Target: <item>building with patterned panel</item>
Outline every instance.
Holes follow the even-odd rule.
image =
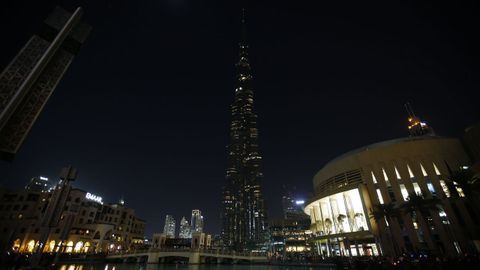
[[[0,75],[0,158],[7,160],[13,159],[49,98],[58,84],[89,34],[91,27],[81,21],[83,11],[80,7],[72,14],[62,9],[57,7],[45,21],[39,32],[31,37],[25,45]]]

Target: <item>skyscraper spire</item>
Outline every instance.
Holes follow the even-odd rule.
[[[228,155],[228,162],[226,174],[226,184],[223,190],[222,199],[222,236],[224,244],[228,247],[237,250],[252,249],[265,242],[266,215],[263,197],[260,186],[263,175],[261,165],[262,158],[259,152],[258,141],[258,131],[256,125],[257,117],[253,109],[253,92],[251,84],[252,79],[251,70],[248,58],[248,46],[246,40],[246,30],[245,11],[242,10],[242,38],[239,46],[239,60],[236,65],[237,76],[234,101],[231,106],[230,143],[227,147]]]
[[[244,8],[242,8],[241,26],[241,43],[246,45],[247,43],[247,36],[246,19],[246,9]]]

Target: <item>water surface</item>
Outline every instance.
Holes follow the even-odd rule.
[[[317,266],[313,267],[305,266],[307,267],[297,266],[285,266],[263,265],[243,265],[207,264],[198,265],[176,264],[149,264],[121,263],[115,264],[109,263],[107,264],[101,263],[95,264],[65,264],[60,266],[59,270],[175,270],[224,270],[222,269],[229,270],[297,270],[330,269]]]

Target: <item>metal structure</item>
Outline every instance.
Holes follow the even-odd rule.
[[[57,7],[45,21],[42,30],[39,34],[33,35],[13,60],[0,75],[0,158],[7,160],[13,159],[41,111],[71,63],[78,50],[89,34],[91,27],[80,22],[83,11],[79,6],[73,14]]]

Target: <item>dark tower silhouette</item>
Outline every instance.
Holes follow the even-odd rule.
[[[228,157],[226,176],[226,183],[222,195],[222,236],[224,244],[228,247],[236,250],[253,249],[264,243],[266,236],[266,216],[264,200],[261,192],[262,166],[262,158],[259,151],[258,140],[257,117],[253,109],[253,93],[251,84],[252,80],[251,69],[248,58],[248,46],[246,36],[246,27],[245,14],[243,10],[242,19],[242,38],[239,44],[239,60],[236,65],[237,79],[234,102],[231,106],[230,143],[227,147]]]
[[[407,112],[409,117],[408,118],[408,127],[410,135],[411,136],[436,135],[435,134],[433,130],[433,129],[424,122],[422,122],[420,118],[416,116],[410,104],[411,103],[406,103],[405,106]]]
[[[13,158],[51,95],[90,32],[91,27],[80,21],[83,11],[79,8],[72,14],[62,9],[57,7],[45,21],[40,32],[32,37],[0,75],[0,158],[9,160]]]

